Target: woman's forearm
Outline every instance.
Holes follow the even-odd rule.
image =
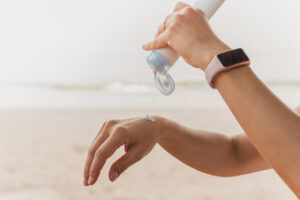
[[[300,162],[299,158],[300,152],[300,119],[298,115],[291,110],[274,95],[256,76],[249,67],[243,67],[238,69],[237,69],[220,74],[216,79],[216,87],[231,110],[243,128],[254,145],[262,155],[272,166],[297,195],[300,198]]]
[[[269,166],[259,154],[248,139],[246,135],[238,135],[232,138],[221,134],[204,131],[195,130],[187,128],[176,123],[171,123],[171,124],[165,134],[159,139],[158,143],[169,153],[186,164],[200,171],[217,176],[234,176],[269,168]]]
[[[219,75],[216,80],[216,87],[257,149],[279,174],[300,198],[300,162],[299,158],[300,150],[300,117],[286,106],[274,95],[270,92],[248,67],[243,67]],[[231,49],[219,39],[215,35],[212,31],[203,12],[186,4],[179,3],[174,10],[170,17],[166,18],[163,29],[156,36],[154,40],[144,46],[144,50],[154,50],[168,45],[174,49],[189,64],[204,71],[214,56]],[[173,151],[179,154],[180,152]],[[186,149],[180,148],[184,151]]]

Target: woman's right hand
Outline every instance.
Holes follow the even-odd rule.
[[[231,49],[225,44],[214,34],[209,25],[204,13],[199,9],[193,7],[185,3],[180,2],[176,6],[174,10],[171,14],[166,17],[164,24],[160,26],[154,40],[147,44],[143,46],[144,50],[153,50],[168,46],[172,47],[179,55],[183,57],[185,61],[191,65],[204,71],[209,63],[215,55]]]

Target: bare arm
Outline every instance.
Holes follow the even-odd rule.
[[[125,170],[148,154],[157,142],[167,151],[178,159],[190,166],[200,171],[218,176],[233,176],[252,172],[269,168],[269,166],[262,158],[245,135],[238,135],[231,138],[221,134],[190,129],[170,120],[157,116],[155,123],[150,122],[143,118],[138,118],[123,120],[111,120],[104,123],[99,133],[90,147],[84,171],[84,185],[93,185],[97,180],[106,161],[119,147],[124,145],[125,149],[125,154],[112,165],[109,174],[110,181],[113,181],[121,175]]]
[[[91,185],[95,183],[105,162],[120,146],[124,145],[126,153],[110,167],[109,177],[113,182],[123,171],[149,153],[157,142],[176,157],[194,168],[212,174],[223,176],[231,176],[269,168],[269,166],[255,149],[262,155],[300,198],[300,162],[299,158],[300,146],[300,117],[288,108],[267,89],[248,67],[244,67],[223,74],[218,77],[216,84],[218,90],[251,140],[244,136],[237,136],[231,139],[218,134],[192,130],[158,117],[156,123],[149,122],[142,118],[138,118],[127,120],[115,120],[105,123],[90,148],[84,172],[84,185]],[[159,48],[169,45],[191,65],[204,70],[207,65],[214,55],[230,48],[216,37],[210,28],[202,12],[180,2],[176,7],[173,14],[167,19],[166,26],[161,26],[154,41],[143,46],[146,51]]]
[[[282,178],[290,187],[299,198],[300,196],[300,160],[298,159],[300,154],[300,117],[280,101],[255,75],[249,67],[244,67],[239,69],[234,70],[221,74],[216,81],[216,87],[247,134],[252,142],[265,159],[269,161],[272,166]]]
[[[106,161],[120,146],[124,145],[125,149],[125,154],[112,165],[109,174],[110,179],[113,181],[121,175],[125,170],[148,154],[157,142],[167,151],[175,157],[190,166],[200,171],[217,176],[234,176],[271,168],[270,166],[261,156],[252,144],[246,135],[242,134],[231,137],[216,133],[191,129],[183,126],[173,121],[157,116],[155,124],[142,118],[137,118],[125,120],[111,120],[104,123],[99,133],[90,147],[84,173],[84,185],[93,185],[97,180],[101,170]]]
[[[205,131],[195,130],[187,128],[174,122],[158,141],[158,142],[165,150],[184,163],[200,171],[217,176],[233,176],[245,174],[271,168],[270,164],[264,160],[260,154],[252,144],[247,135],[242,134],[231,137],[221,134]],[[300,115],[300,106],[294,110]]]
[[[300,162],[299,158],[300,152],[300,117],[277,98],[256,76],[249,67],[243,67],[220,74],[216,79],[216,87],[255,147],[277,172],[300,199]],[[176,5],[178,9],[172,13],[171,17],[167,18],[165,25],[154,40],[144,46],[144,50],[150,50],[157,49],[169,45],[191,65],[204,71],[209,63],[215,55],[231,49],[219,39],[212,31],[205,17],[203,12],[186,4],[180,3]]]
[[[298,106],[295,110],[298,115],[300,115],[300,106]]]
[[[263,159],[253,146],[246,135],[243,134],[232,137],[228,137],[221,134],[204,131],[195,130],[184,127],[174,123],[172,128],[164,134],[162,138],[158,142],[163,148],[175,157],[190,166],[200,171],[217,176],[234,176],[262,170],[270,168],[269,164]]]

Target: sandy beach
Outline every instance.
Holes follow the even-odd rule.
[[[110,165],[124,153],[122,147],[108,160],[101,173],[99,181],[92,187],[83,187],[83,169],[88,148],[104,121],[111,119],[129,118],[148,114],[160,115],[179,122],[189,127],[222,133],[230,136],[243,132],[218,92],[210,88],[202,71],[187,64],[183,59],[179,59],[169,72],[176,84],[176,90],[169,96],[163,96],[155,87],[153,82],[154,74],[146,60],[150,52],[143,50],[142,45],[151,41],[159,25],[164,23],[165,18],[173,9],[178,0],[162,0],[143,1],[139,0],[123,1],[48,0],[44,1],[28,0],[0,1],[0,136],[0,200],[270,200],[297,200],[295,196],[273,170],[269,170],[242,176],[225,178],[208,175],[191,168],[172,157],[157,144],[149,155],[130,168],[113,183],[108,180],[108,172]],[[299,0],[279,1],[263,1],[259,0],[243,1],[226,1],[209,22],[216,35],[231,48],[243,48],[251,60],[251,68],[282,101],[292,108],[300,105],[299,55],[300,51]],[[201,48],[199,58],[203,55],[207,60],[210,50],[206,52]],[[190,42],[193,52],[198,45]],[[196,0],[183,0],[191,5]],[[181,56],[187,53],[179,52]]]
[[[169,155],[157,145],[153,151],[144,159],[129,169],[114,183],[109,182],[107,175],[110,164],[123,153],[121,149],[108,161],[97,184],[91,187],[87,188],[82,185],[82,174],[87,148],[104,120],[115,118],[124,118],[148,114],[158,114],[181,122],[191,127],[221,132],[230,135],[240,133],[241,129],[228,110],[220,109],[209,110],[201,109],[167,109],[163,110],[147,109],[120,109],[116,110],[100,109],[77,109],[73,110],[51,109],[1,110],[0,115],[1,138],[0,143],[0,200],[84,200],[139,200],[143,199],[148,200],[184,200],[189,199],[222,200],[226,199],[257,200],[263,199],[282,200],[292,200],[296,198],[275,173],[270,170],[243,176],[228,178],[223,178],[207,175],[188,167]],[[213,115],[218,116],[214,119]]]

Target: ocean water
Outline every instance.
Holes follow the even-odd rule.
[[[132,0],[125,1],[67,0],[47,0],[43,1],[33,0],[24,1],[20,0],[0,1],[0,83],[1,95],[0,108],[39,107],[87,107],[160,106],[164,107],[211,106],[224,107],[224,103],[215,91],[210,90],[205,82],[203,73],[189,66],[181,59],[170,72],[177,84],[177,90],[169,97],[163,97],[153,86],[153,74],[144,60],[149,53],[142,50],[142,44],[151,40],[158,26],[178,1],[174,0],[154,0],[150,1]],[[281,1],[277,0],[255,0],[249,1],[227,0],[211,21],[211,25],[216,34],[232,48],[241,47],[250,55],[253,70],[289,104],[293,106],[297,104],[299,91],[300,73],[299,57],[300,53],[300,38],[299,11],[300,1],[292,0]],[[200,101],[195,104],[195,99]],[[192,0],[186,0],[192,4]]]
[[[179,83],[174,93],[170,96],[163,96],[157,91],[153,84],[145,83],[112,82],[100,85],[73,86],[63,85],[45,85],[39,84],[23,85],[0,85],[1,94],[0,109],[76,109],[125,109],[149,109],[149,113],[153,109],[205,109],[209,108],[216,109],[228,109],[224,102],[216,90],[212,90],[205,82],[193,82]],[[300,83],[288,83],[274,82],[268,84],[272,91],[288,105],[292,108],[300,105]]]

